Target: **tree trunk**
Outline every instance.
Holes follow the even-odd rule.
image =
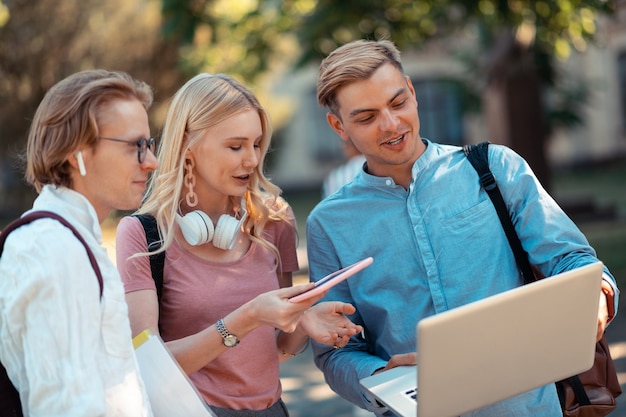
[[[544,187],[549,191],[551,187],[551,174],[546,157],[545,146],[547,139],[547,131],[545,121],[545,111],[542,98],[542,87],[530,53],[526,48],[518,44],[511,36],[507,35],[501,39],[501,43],[496,48],[488,69],[488,85],[484,95],[487,123],[493,136],[492,142],[504,144],[510,147],[522,156],[529,164]]]

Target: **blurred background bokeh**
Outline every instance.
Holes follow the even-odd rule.
[[[322,58],[342,43],[361,38],[389,38],[401,48],[405,67],[417,90],[422,136],[438,142],[462,145],[486,140],[509,145],[527,159],[544,185],[583,230],[624,289],[626,285],[626,0],[139,0],[0,0],[0,228],[31,206],[36,193],[23,182],[22,154],[31,117],[47,88],[71,73],[91,67],[126,71],[153,86],[156,100],[150,112],[152,134],[158,137],[169,98],[187,80],[199,72],[226,72],[252,87],[273,118],[274,138],[266,172],[281,188],[297,214],[301,246],[305,245],[304,224],[309,211],[319,200],[323,177],[343,161],[340,140],[326,125],[324,110],[318,107],[315,96],[317,68]],[[107,219],[106,237],[111,240],[120,212]],[[306,279],[306,257],[301,250],[302,278]]]
[[[68,74],[88,68],[121,69],[151,84],[155,91],[155,103],[150,111],[152,134],[158,137],[168,100],[176,89],[198,72],[227,72],[252,87],[271,114],[275,131],[267,171],[295,208],[301,232],[309,209],[319,200],[322,180],[330,170],[344,161],[339,138],[326,126],[325,111],[316,104],[315,91],[317,68],[321,59],[340,44],[359,38],[391,38],[402,50],[406,73],[411,76],[418,96],[422,136],[440,142],[460,145],[488,140],[509,145],[527,159],[541,181],[579,225],[610,222],[609,231],[615,234],[626,217],[626,0],[587,0],[343,0],[89,0],[0,0],[0,227],[31,205],[35,192],[24,184],[22,154],[31,117],[46,90]],[[617,254],[606,254],[615,268],[625,268],[626,237],[621,235],[598,248],[621,246]],[[590,229],[594,241],[596,227]]]

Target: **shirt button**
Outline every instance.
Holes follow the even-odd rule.
[[[386,185],[389,186],[393,185],[392,184],[392,180],[391,179],[387,179],[386,181]]]

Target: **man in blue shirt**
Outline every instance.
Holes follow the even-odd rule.
[[[384,369],[416,363],[415,325],[421,319],[518,286],[523,283],[513,255],[491,200],[480,186],[477,174],[459,147],[438,144],[420,137],[416,95],[409,77],[405,76],[397,49],[390,41],[354,41],[335,50],[321,64],[318,81],[318,102],[329,109],[326,120],[343,140],[351,140],[367,160],[365,166],[352,182],[321,202],[307,219],[307,243],[310,274],[313,281],[368,256],[374,256],[375,262],[355,279],[347,280],[330,290],[326,298],[349,302],[358,309],[352,320],[364,328],[363,337],[353,337],[345,347],[336,349],[314,344],[315,361],[332,389],[348,400],[379,415],[389,412],[370,398],[359,386],[358,380]],[[526,162],[509,148],[493,144],[489,149],[490,167],[497,180],[518,234],[531,262],[548,276],[598,261],[594,252],[580,231],[542,187]],[[492,405],[473,414],[483,416],[559,416],[561,412],[554,383]],[[598,340],[617,309],[619,291],[609,271],[605,268],[598,312]]]

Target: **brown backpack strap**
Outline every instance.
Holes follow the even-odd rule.
[[[100,269],[93,253],[84,239],[76,229],[65,219],[56,213],[48,211],[34,211],[9,223],[6,228],[4,228],[0,234],[0,256],[1,256],[7,236],[14,230],[24,225],[41,218],[53,218],[71,230],[75,236],[84,246],[88,257],[96,275],[99,283],[100,297],[101,299],[103,292],[103,279]]]
[[[55,213],[47,211],[34,211],[9,223],[0,233],[0,257],[4,248],[5,241],[10,233],[21,226],[41,218],[52,218],[58,221],[71,230],[78,240],[82,243],[99,282],[100,298],[102,298],[103,290],[103,279],[100,269],[93,253],[84,239],[80,234],[67,220]],[[19,394],[9,378],[3,365],[0,362],[0,417],[21,417],[23,414]]]

